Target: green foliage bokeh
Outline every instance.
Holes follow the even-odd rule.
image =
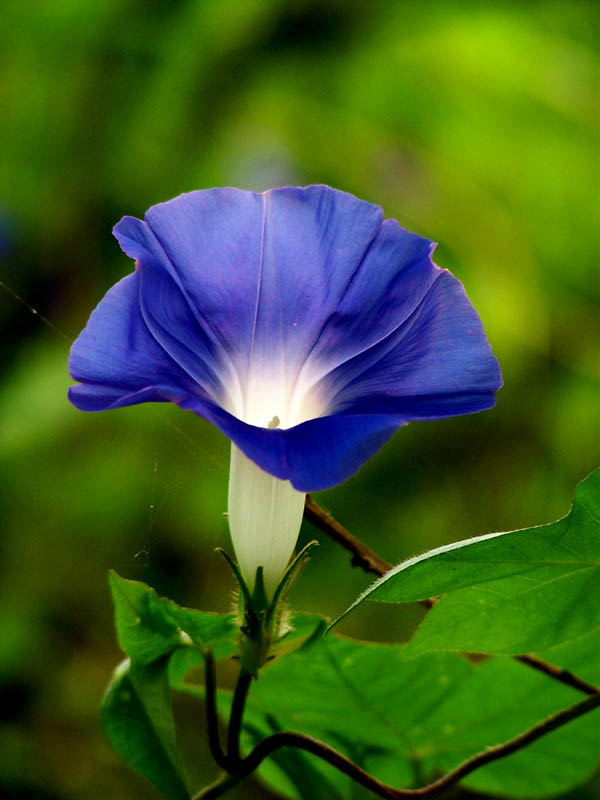
[[[0,43],[2,156],[0,160],[0,381],[0,690],[0,784],[19,798],[101,799],[156,798],[158,794],[119,763],[100,731],[98,703],[118,654],[106,577],[109,568],[147,582],[182,605],[225,611],[230,606],[231,577],[213,547],[229,545],[225,518],[229,442],[196,416],[164,405],[85,416],[66,403],[68,347],[105,291],[132,267],[109,233],[122,214],[142,215],[149,205],[193,189],[226,184],[258,191],[276,185],[324,182],[379,204],[402,224],[439,242],[435,260],[463,280],[503,368],[505,384],[495,409],[481,415],[406,427],[348,483],[319,497],[338,518],[391,562],[470,535],[545,523],[566,513],[576,482],[597,465],[600,388],[597,159],[598,9],[593,2],[402,2],[235,0],[74,0],[3,4]],[[337,616],[369,582],[336,546],[320,537],[322,544],[293,595],[299,609]],[[366,604],[340,627],[340,632],[368,639],[407,638],[420,612]],[[305,524],[302,542],[316,532]]]

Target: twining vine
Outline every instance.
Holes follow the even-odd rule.
[[[304,733],[291,731],[279,731],[265,738],[243,759],[240,754],[240,741],[245,705],[253,676],[241,668],[234,692],[228,728],[226,750],[221,743],[216,696],[216,673],[213,653],[209,649],[205,654],[206,714],[209,745],[212,756],[224,772],[215,782],[195,795],[193,800],[212,800],[220,797],[255,771],[264,759],[283,747],[293,747],[306,751],[328,763],[380,797],[395,800],[409,800],[413,798],[432,797],[446,790],[474,771],[488,764],[508,756],[600,706],[600,689],[568,671],[532,655],[517,655],[515,659],[540,672],[587,695],[585,699],[556,712],[527,730],[505,742],[489,748],[464,761],[447,774],[421,787],[410,789],[399,789],[381,782],[326,743]],[[307,494],[304,517],[340,544],[352,554],[352,565],[380,576],[384,575],[392,566],[349,532]],[[429,609],[435,605],[437,599],[433,598],[423,602]]]

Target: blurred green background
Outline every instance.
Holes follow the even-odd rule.
[[[36,0],[3,3],[0,33],[0,314],[3,346],[0,351],[0,786],[9,798],[80,800],[156,800],[159,794],[120,763],[104,739],[97,714],[102,691],[120,654],[114,638],[106,570],[148,582],[183,605],[228,611],[233,580],[213,547],[229,545],[225,512],[229,450],[226,438],[194,415],[166,405],[140,406],[93,416],[79,413],[66,402],[68,346],[106,290],[133,267],[111,236],[111,226],[124,214],[142,215],[148,206],[185,191],[221,184],[257,190],[284,184],[327,183],[383,205],[386,215],[439,242],[435,260],[463,280],[503,368],[505,384],[494,410],[469,417],[406,427],[347,484],[317,496],[337,517],[390,561],[475,534],[542,523],[566,513],[576,482],[598,464],[600,382],[597,104],[599,6],[592,2],[400,2],[233,0]],[[322,544],[294,594],[297,608],[337,615],[369,581],[336,546],[320,537]],[[418,609],[369,605],[348,619],[339,631],[362,638],[403,640],[419,619]],[[200,768],[214,775],[201,737],[201,708],[180,710],[198,731]],[[237,797],[267,797],[265,790],[247,785]],[[305,524],[302,541],[317,534]]]

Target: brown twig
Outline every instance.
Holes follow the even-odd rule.
[[[466,760],[449,773],[425,786],[414,789],[399,789],[380,782],[329,745],[303,733],[293,732],[278,732],[261,741],[246,759],[240,762],[239,768],[233,776],[223,776],[217,783],[197,794],[194,800],[207,800],[219,797],[258,768],[264,759],[282,747],[296,747],[311,753],[327,762],[378,796],[395,800],[408,800],[415,798],[434,796],[449,788],[474,771],[492,762],[506,757],[600,706],[600,692],[550,716],[533,727],[502,744],[491,747]]]
[[[580,678],[568,670],[562,668],[531,655],[518,655],[513,658],[553,678],[582,692],[591,696],[600,693],[600,688]]]
[[[391,569],[393,565],[387,562],[348,531],[324,509],[315,502],[311,495],[307,493],[303,517],[329,536],[352,554],[352,565],[360,568],[369,573],[381,576]]]
[[[393,566],[384,560],[343,527],[331,514],[317,504],[311,496],[307,494],[304,513],[305,518],[353,554],[352,565],[357,566],[368,572],[381,576],[385,575]],[[593,695],[600,692],[600,688],[585,681],[569,671],[531,655],[517,655],[515,659],[541,672],[558,681],[589,695]],[[419,601],[430,610],[436,603],[437,599],[429,598]]]

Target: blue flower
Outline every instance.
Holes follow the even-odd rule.
[[[229,508],[231,527],[257,528],[246,540],[269,539],[259,555],[242,555],[243,546],[234,541],[243,571],[251,582],[258,562],[264,564],[267,583],[274,584],[294,547],[305,492],[334,486],[351,476],[401,426],[413,420],[431,420],[489,409],[501,384],[501,373],[478,318],[458,280],[432,263],[433,243],[400,227],[394,219],[384,220],[381,208],[325,186],[277,189],[260,194],[227,188],[193,192],[150,208],[143,221],[125,216],[113,230],[124,252],[136,261],[136,270],[108,291],[71,349],[70,375],[81,384],[70,388],[69,398],[80,410],[98,411],[149,401],[171,401],[214,423],[233,442]],[[294,517],[292,544],[279,545],[285,521],[272,516]],[[259,520],[250,519],[259,500],[266,505]],[[236,501],[239,480],[252,488]]]

